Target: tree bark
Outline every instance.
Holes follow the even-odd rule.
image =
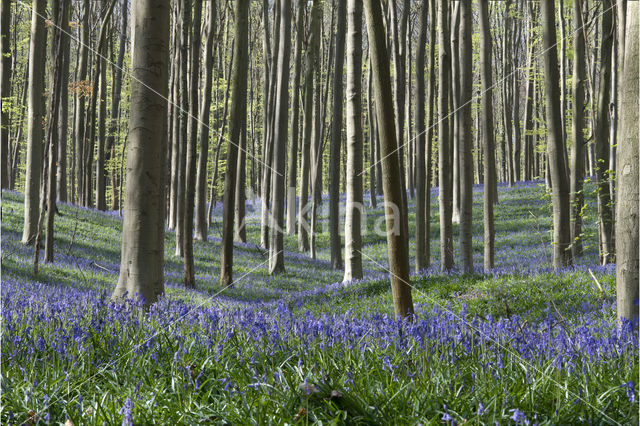
[[[335,38],[335,63],[333,81],[333,99],[329,173],[329,220],[331,263],[333,269],[339,269],[343,268],[341,239],[339,230],[340,218],[339,200],[340,192],[340,165],[343,119],[343,99],[344,95],[343,76],[345,49],[345,43],[347,4],[346,0],[338,2],[337,27]],[[348,93],[347,96],[360,96],[360,93]],[[354,77],[347,75],[347,80]],[[360,78],[361,70],[359,70],[358,78]],[[345,251],[345,258],[349,255]],[[354,11],[350,13],[358,13]]]
[[[24,220],[22,240],[23,244],[31,245],[37,237],[39,213],[39,200],[41,179],[43,140],[43,110],[44,76],[46,57],[46,37],[44,17],[45,16],[46,0],[33,0],[32,7],[31,36],[29,46],[29,88],[28,93],[27,144],[24,207]]]
[[[271,206],[272,210],[271,221],[271,242],[269,246],[269,271],[272,275],[284,272],[284,246],[283,242],[284,228],[285,167],[288,129],[288,117],[289,69],[291,42],[291,18],[290,14],[291,0],[280,0],[280,19],[279,32],[280,30],[277,63],[277,81],[275,105],[274,154],[272,177],[272,191]]]
[[[247,84],[244,72],[248,63],[248,22],[249,0],[236,0],[234,7],[235,25],[234,32],[236,39],[234,43],[234,52],[235,60],[231,75],[231,83],[232,103],[229,124],[229,143],[227,155],[227,164],[234,165],[237,161],[238,147],[243,119],[246,115],[246,92]],[[220,283],[224,286],[231,286],[233,282],[233,244],[236,171],[234,167],[226,167],[223,209],[222,249],[221,262],[221,274]]]
[[[553,238],[553,265],[556,270],[571,264],[572,260],[570,246],[571,241],[570,226],[569,185],[567,179],[567,169],[562,149],[563,141],[562,136],[559,85],[558,59],[556,41],[555,16],[555,8],[552,0],[546,0],[541,3],[543,34],[543,48],[546,53],[544,57],[545,77],[546,109],[548,132],[547,151],[552,188],[553,220],[554,225]]]
[[[406,240],[407,236],[404,232],[402,221],[403,200],[402,195],[402,181],[396,136],[393,107],[388,101],[391,97],[390,73],[388,66],[389,62],[386,45],[380,0],[364,0],[366,15],[367,29],[371,52],[371,61],[374,74],[374,82],[377,116],[379,127],[385,202],[388,253],[394,309],[396,316],[404,318],[413,314],[413,304],[409,279],[409,260]]]
[[[348,283],[355,279],[363,279],[362,262],[361,211],[363,207],[363,185],[362,181],[363,161],[362,104],[362,6],[361,0],[349,0],[347,5],[348,9],[347,58],[347,86],[346,90],[347,108],[347,160],[345,222],[345,270],[343,282]],[[340,56],[340,52],[336,51],[336,61]],[[340,23],[337,30],[340,31]]]
[[[583,129],[585,125],[584,114],[585,84],[586,77],[583,20],[583,13],[582,0],[574,0],[574,8],[573,15],[574,25],[577,29],[575,35],[573,52],[572,101],[572,137],[573,141],[572,150],[572,160],[570,190],[571,220],[572,255],[576,257],[582,256],[583,249],[582,240],[582,211],[584,204],[583,187],[585,155],[584,151],[585,143]]]
[[[473,197],[473,150],[471,108],[473,83],[472,48],[472,9],[471,0],[460,0],[460,75],[461,79],[460,92],[460,115],[461,121],[459,125],[460,207],[460,248],[462,260],[462,268],[465,273],[473,273],[473,254],[472,241],[473,223],[472,219]]]
[[[426,225],[426,197],[429,186],[426,181],[425,156],[425,60],[426,42],[428,19],[428,0],[423,0],[421,7],[419,18],[419,33],[416,57],[416,95],[415,108],[416,148],[417,155],[416,162],[416,229],[416,257],[415,264],[416,274],[426,269],[427,262],[426,253],[426,246],[428,243],[428,236],[425,231]],[[429,43],[433,43],[432,39]]]
[[[0,62],[0,96],[3,102],[9,102],[11,88],[10,84],[11,74],[11,65],[10,26],[12,9],[11,0],[2,0],[0,4],[1,27],[0,32],[0,52],[2,55]],[[2,108],[0,129],[0,186],[3,190],[9,187],[9,172],[10,168],[9,155],[9,113],[8,108]]]
[[[113,301],[126,298],[142,297],[146,306],[154,303],[164,290],[163,268],[164,264],[164,249],[165,187],[164,183],[167,136],[167,105],[169,54],[169,3],[152,0],[134,0],[132,22],[132,72],[134,77],[131,82],[131,106],[129,124],[129,143],[127,161],[126,199],[123,225],[120,276],[112,297]]]
[[[487,0],[479,0],[479,16],[481,37],[480,42],[480,66],[482,93],[481,107],[482,111],[482,124],[484,171],[483,210],[484,224],[484,270],[488,271],[494,268],[495,237],[494,222],[494,187],[496,183],[495,158],[494,122],[493,109],[493,93],[491,88],[493,84],[492,67],[492,40],[489,19],[488,4]]]
[[[639,98],[640,86],[639,81],[640,7],[638,2],[629,1],[627,7],[625,45],[625,59],[622,77],[622,85],[625,89],[623,93],[621,109],[621,137],[617,152],[617,168],[616,241],[616,276],[617,316],[619,320],[625,318],[631,321],[638,328],[639,266],[639,164],[640,102]]]

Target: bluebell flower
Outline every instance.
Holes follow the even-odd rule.
[[[134,405],[133,401],[129,398],[127,397],[123,406],[120,410],[119,414],[123,415],[122,426],[132,426],[133,424],[133,419],[132,410],[134,406]]]

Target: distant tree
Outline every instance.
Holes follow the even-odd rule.
[[[238,152],[238,143],[240,139],[241,127],[243,123],[243,118],[246,114],[246,94],[247,82],[245,72],[248,62],[248,18],[249,0],[236,0],[234,7],[235,26],[234,30],[235,38],[233,55],[235,59],[231,74],[232,94],[232,100],[229,125],[229,143],[227,155],[227,164],[236,164]],[[223,206],[222,251],[221,260],[221,272],[220,283],[224,286],[230,286],[233,282],[233,243],[236,169],[228,166],[226,170]]]
[[[344,96],[343,75],[345,47],[346,17],[347,1],[340,1],[337,5],[337,28],[335,38],[335,63],[333,79],[333,101],[331,131],[330,158],[329,167],[329,221],[331,260],[332,268],[339,269],[343,268],[341,239],[339,229],[340,217],[339,200],[341,152],[343,121],[343,100]],[[347,75],[348,79],[353,76]]]
[[[28,104],[26,169],[25,174],[24,219],[22,243],[30,245],[34,243],[38,232],[39,200],[41,184],[43,137],[43,110],[44,80],[46,57],[46,47],[45,16],[46,0],[34,0],[32,4],[31,37],[30,35],[29,51]]]
[[[585,145],[583,130],[585,124],[584,115],[585,84],[586,78],[585,53],[585,40],[583,28],[583,5],[582,0],[574,0],[574,7],[573,16],[574,24],[577,29],[573,45],[572,105],[572,157],[570,191],[572,253],[574,257],[581,256],[583,251],[582,238],[582,211],[584,204],[583,186],[585,155],[584,151]]]
[[[120,271],[118,282],[112,296],[112,300],[121,300],[125,297],[132,298],[139,294],[147,306],[155,302],[164,290],[163,268],[164,264],[165,168],[167,137],[167,99],[168,86],[170,15],[169,3],[152,0],[134,0],[132,7],[132,62],[131,101],[127,163],[127,171]]]
[[[494,186],[496,185],[495,156],[494,122],[493,109],[493,93],[491,89],[493,84],[492,69],[492,41],[489,22],[488,3],[484,0],[479,0],[479,16],[481,37],[480,42],[480,70],[482,86],[482,98],[481,102],[482,116],[482,124],[484,171],[483,207],[484,221],[484,270],[488,271],[494,267],[494,243],[495,239],[494,216]]]
[[[409,260],[406,240],[407,236],[404,232],[401,216],[403,207],[402,188],[402,182],[395,128],[391,90],[389,64],[380,0],[365,0],[366,21],[374,83],[374,90],[376,101],[377,121],[379,125],[379,129],[385,202],[387,237],[387,243],[395,316],[406,317],[413,313],[413,304],[409,279]]]
[[[627,5],[624,67],[622,77],[622,85],[625,89],[623,93],[621,111],[621,137],[617,151],[617,171],[616,236],[616,265],[617,311],[618,319],[627,318],[638,328],[639,266],[639,162],[640,106],[640,57],[639,53],[640,37],[640,4],[630,0]]]
[[[461,109],[459,129],[460,205],[460,247],[463,271],[467,273],[473,272],[473,249],[472,245],[473,227],[472,215],[473,203],[473,152],[471,106],[473,90],[472,39],[472,7],[471,0],[460,0],[460,68],[460,104]]]
[[[3,103],[8,101],[11,89],[10,85],[11,71],[10,27],[12,8],[11,0],[2,0],[0,3],[0,15],[2,28],[0,30],[0,53],[2,56],[0,62],[0,95]],[[0,143],[0,185],[2,189],[9,188],[9,172],[10,168],[9,155],[9,108],[2,108],[1,114]]]
[[[425,58],[428,21],[428,0],[423,0],[420,11],[419,20],[419,32],[416,59],[416,89],[415,114],[416,150],[417,154],[416,163],[416,188],[417,192],[416,201],[416,253],[415,268],[417,273],[425,269],[428,262],[426,256],[426,249],[429,239],[425,230],[427,222],[426,205],[426,197],[429,190],[429,184],[426,180],[425,143],[426,139],[425,132]]]
[[[285,167],[288,130],[289,67],[291,44],[291,0],[280,0],[280,31],[277,61],[276,101],[274,138],[273,142],[274,156],[271,187],[272,191],[271,206],[272,210],[271,219],[271,236],[269,248],[269,265],[270,274],[284,273],[284,246],[283,239],[284,235],[285,181]]]
[[[347,119],[346,123],[347,137],[346,143],[347,147],[345,226],[345,271],[343,281],[347,282],[363,278],[362,263],[361,210],[363,206],[363,185],[362,181],[363,161],[362,103],[362,4],[360,0],[348,0],[347,5],[348,10],[347,41],[347,85],[346,89],[347,109]],[[342,52],[336,52],[336,61]],[[340,23],[337,30],[340,31]]]
[[[75,162],[74,171],[76,177],[75,188],[76,199],[75,202],[79,205],[84,205],[85,192],[84,191],[84,182],[85,178],[84,167],[84,163],[85,151],[84,146],[87,134],[85,111],[85,107],[86,95],[83,91],[78,89],[75,94],[74,102],[76,111],[74,125]],[[87,77],[87,72],[89,59],[88,56],[91,4],[91,0],[83,0],[83,11],[80,34],[80,40],[78,50],[78,62],[76,70],[76,83],[84,85],[84,81]]]
[[[547,145],[547,155],[552,186],[553,224],[553,260],[554,270],[570,265],[572,261],[570,245],[571,241],[569,212],[570,214],[568,174],[562,147],[564,141],[562,136],[560,104],[558,58],[557,51],[554,2],[550,0],[541,1],[541,9],[543,33],[544,65],[545,77],[546,109],[548,134]]]

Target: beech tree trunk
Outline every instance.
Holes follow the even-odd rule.
[[[4,101],[10,96],[11,88],[10,84],[11,72],[10,21],[11,23],[11,0],[2,0],[0,3],[0,16],[1,20],[0,39],[0,52],[2,55],[0,62],[0,97]],[[2,108],[0,115],[1,122],[0,127],[0,187],[3,189],[9,188],[9,172],[10,168],[9,153],[9,112],[8,108]]]
[[[386,36],[384,30],[380,0],[364,0],[366,20],[372,67],[374,74],[374,87],[376,102],[377,120],[379,127],[385,204],[387,236],[387,243],[391,284],[395,315],[404,318],[413,314],[413,305],[409,275],[409,260],[406,240],[407,236],[404,232],[402,221],[403,198],[402,193],[402,181],[403,177],[400,172],[400,166],[394,119],[393,105],[388,100],[392,99],[389,67],[389,60],[386,47]]]
[[[235,38],[233,55],[235,59],[231,75],[231,85],[232,101],[229,124],[229,143],[227,155],[227,164],[233,165],[237,163],[238,146],[241,130],[246,112],[246,95],[247,83],[244,72],[247,68],[248,60],[248,22],[249,0],[237,0],[234,5],[235,26],[234,30]],[[221,274],[220,283],[224,286],[231,286],[233,282],[233,241],[236,169],[232,167],[226,168],[223,208],[222,249],[221,262]]]
[[[272,210],[271,221],[271,241],[269,247],[269,274],[278,274],[284,272],[284,246],[283,242],[284,230],[285,165],[288,134],[288,126],[289,68],[291,44],[291,18],[290,14],[291,0],[280,0],[280,19],[279,32],[280,30],[277,63],[277,82],[275,104],[274,156],[271,187],[272,191],[271,206]]]
[[[131,104],[129,124],[126,189],[120,271],[118,283],[112,295],[113,300],[141,296],[147,306],[155,302],[164,291],[163,268],[164,264],[165,168],[167,137],[167,105],[169,54],[169,3],[152,0],[134,0],[132,10],[132,59]]]
[[[622,85],[624,89],[621,108],[621,135],[617,151],[617,171],[616,236],[616,262],[617,316],[619,320],[629,319],[638,328],[639,266],[639,181],[640,88],[639,78],[640,70],[640,57],[639,53],[640,37],[640,4],[631,0],[627,5],[624,70],[622,74]]]
[[[416,57],[416,94],[415,109],[416,149],[417,154],[416,163],[416,251],[415,269],[417,274],[426,268],[428,262],[425,254],[428,241],[428,236],[425,231],[426,225],[426,197],[429,186],[426,181],[425,154],[425,58],[428,18],[428,0],[423,0],[421,7],[419,18],[419,33]],[[432,39],[429,43],[433,43]]]
[[[555,14],[555,8],[552,0],[541,1],[541,9],[543,32],[543,48],[546,53],[544,57],[546,104],[546,109],[548,133],[547,148],[548,163],[552,186],[553,221],[554,225],[553,238],[553,265],[556,270],[571,264],[572,260],[570,246],[571,241],[570,226],[569,184],[567,180],[567,169],[562,146],[564,142],[562,136],[559,85],[558,57],[556,41]]]
[[[493,110],[493,92],[489,89],[493,86],[492,65],[492,42],[487,1],[479,0],[479,16],[481,37],[480,42],[480,66],[482,93],[481,107],[482,111],[482,125],[484,170],[483,177],[484,187],[483,191],[484,243],[484,270],[488,271],[494,268],[494,244],[495,240],[494,219],[494,188],[496,184],[495,157],[494,121]]]
[[[341,239],[339,230],[340,218],[339,200],[340,196],[340,165],[343,119],[343,100],[344,96],[343,75],[345,48],[345,42],[347,5],[347,1],[340,1],[337,6],[338,10],[337,14],[338,20],[335,41],[335,63],[333,79],[333,99],[329,172],[329,224],[331,259],[332,268],[339,269],[343,268]],[[348,96],[360,96],[360,93],[351,93],[347,92],[348,103],[351,100]],[[357,78],[361,79],[361,68]],[[347,80],[354,76],[347,75]],[[349,255],[345,251],[345,258]],[[345,245],[347,243],[345,234]]]
[[[343,282],[348,283],[355,279],[363,279],[362,262],[362,256],[361,217],[363,205],[363,185],[362,181],[363,161],[362,103],[362,4],[360,0],[348,0],[347,64],[347,88],[346,92],[347,106],[347,159],[345,221],[345,270]],[[340,55],[340,52],[336,51],[336,62]],[[337,30],[340,31],[340,23]]]
[[[33,0],[32,7],[31,34],[29,45],[29,72],[27,134],[26,173],[25,174],[24,219],[22,243],[30,245],[34,242],[38,232],[39,204],[42,164],[43,136],[43,111],[44,79],[46,56],[46,37],[44,17],[45,16],[46,0]]]

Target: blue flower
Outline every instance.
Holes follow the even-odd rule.
[[[123,415],[122,426],[132,426],[133,424],[133,419],[132,410],[134,406],[133,402],[128,396],[122,408],[120,409],[119,414]]]

